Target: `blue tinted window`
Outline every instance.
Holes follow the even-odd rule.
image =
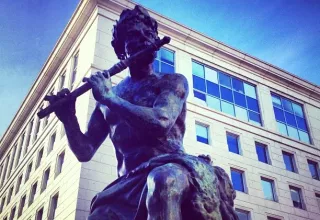
[[[234,92],[234,98],[235,104],[236,104],[245,108],[247,107],[246,102],[245,95],[239,94],[241,93]]]
[[[279,109],[280,108],[273,107],[274,109],[274,111],[276,119],[277,120],[285,123],[285,119],[283,110]]]
[[[204,68],[203,65],[200,64],[195,62],[192,62],[192,71],[193,75],[200,76],[198,77],[204,78],[205,76],[204,72]]]
[[[157,56],[154,62],[153,63],[153,69],[155,72],[168,73],[174,73],[174,52],[166,49],[165,48],[161,48],[157,53]]]
[[[297,127],[295,120],[295,116],[292,114],[288,112],[285,112],[286,123],[294,127]]]
[[[231,152],[238,154],[240,153],[239,150],[238,136],[233,134],[227,133],[227,142],[230,153]]]
[[[221,98],[227,101],[232,102],[233,102],[233,98],[232,91],[229,89],[224,87],[220,87],[221,91]]]
[[[307,131],[307,127],[305,121],[305,119],[303,118],[299,118],[301,117],[296,116],[297,124],[298,124],[298,128],[303,130],[306,131]]]
[[[232,80],[233,90],[234,90],[240,93],[244,94],[244,89],[243,82],[235,78],[232,78]]]
[[[207,127],[202,125],[196,124],[196,131],[197,141],[200,142],[207,144],[209,143],[208,138],[208,129]]]
[[[257,102],[257,100],[250,97],[246,96],[247,100],[248,108],[253,111],[258,112],[259,112],[258,100]]]
[[[195,97],[204,101],[206,101],[206,95],[197,91],[194,90],[194,97]]]
[[[310,141],[307,127],[306,122],[303,111],[302,106],[296,103],[285,98],[280,97],[274,94],[271,94],[273,103],[274,107],[274,112],[276,120],[277,120],[278,128],[281,134],[286,135],[292,138],[308,143],[310,143]]]
[[[244,121],[248,121],[254,124],[261,126],[261,117],[257,98],[256,89],[253,85],[246,83],[239,79],[231,76],[212,68],[206,66],[198,62],[192,61],[193,85],[194,93],[194,97],[205,101],[208,107],[214,109],[218,110],[230,115],[235,116],[239,119]]]
[[[211,96],[207,95],[207,103],[208,107],[212,108],[216,110],[221,111],[220,100]]]
[[[229,88],[231,88],[231,78],[227,75],[220,72],[219,75],[219,82],[220,84]]]
[[[161,55],[161,61],[163,61],[167,63],[172,65],[173,67],[174,63],[174,53],[168,50],[160,48],[162,49],[160,49]]]
[[[193,87],[198,90],[205,92],[206,92],[205,80],[197,76],[193,75]]]
[[[282,100],[283,106],[286,111],[293,112],[293,110],[291,102],[289,100],[282,98]]]
[[[299,188],[291,186],[289,186],[290,190],[291,197],[293,202],[293,206],[297,208],[303,209],[303,206],[301,198],[301,190]]]
[[[285,166],[288,171],[295,172],[294,162],[293,155],[289,153],[285,152],[283,152],[283,158],[285,165]]]
[[[161,68],[161,72],[164,73],[174,73],[174,66],[164,63],[162,63]]]
[[[233,186],[234,189],[238,191],[244,192],[243,174],[243,172],[238,170],[232,169],[231,170],[231,178]]]
[[[218,84],[213,83],[209,81],[206,81],[207,85],[207,90],[208,94],[215,96],[219,98],[220,97],[219,86]]]
[[[308,162],[309,170],[313,179],[320,180],[319,175],[319,170],[318,163],[310,160],[308,160]]]
[[[235,112],[233,104],[227,103],[229,102],[221,101],[221,106],[222,112],[223,112],[230,115],[235,116]]]
[[[250,212],[243,210],[239,209],[235,209],[237,215],[239,220],[250,220],[250,216],[249,218]]]
[[[274,188],[274,184],[273,180],[270,180],[265,178],[261,178],[262,187],[264,194],[265,199],[275,201]]]
[[[256,151],[258,158],[259,161],[265,163],[269,164],[268,163],[267,150],[267,147],[264,145],[259,143],[256,143]]]
[[[249,121],[255,124],[261,125],[261,123],[260,114],[250,111],[249,112]]]

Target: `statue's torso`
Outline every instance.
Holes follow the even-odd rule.
[[[118,170],[120,174],[125,174],[129,171],[135,168],[143,162],[147,161],[152,157],[166,153],[183,152],[184,150],[182,144],[183,137],[185,130],[185,119],[186,107],[184,102],[183,108],[169,133],[163,137],[158,137],[150,133],[146,133],[146,130],[138,129],[130,125],[124,120],[120,118],[115,112],[109,112],[107,117],[111,118],[113,120],[108,120],[110,127],[110,137],[119,156],[120,153]],[[139,81],[134,81],[129,77],[125,79],[115,87],[113,89],[115,94],[134,105],[152,108],[157,98],[162,91],[163,85],[170,79],[174,79],[174,77],[163,77],[163,75],[151,75]],[[106,108],[102,106],[102,110],[106,112]]]

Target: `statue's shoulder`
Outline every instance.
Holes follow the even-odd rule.
[[[186,83],[187,85],[187,80],[185,76],[183,74],[177,73],[157,73],[159,78],[161,78],[161,80],[169,82],[171,84],[182,84],[180,83],[184,84]]]

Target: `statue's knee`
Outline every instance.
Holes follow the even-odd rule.
[[[164,197],[178,197],[182,195],[185,190],[189,187],[188,176],[187,171],[183,168],[178,165],[174,164],[167,164],[156,168],[149,174],[147,182],[149,196]]]

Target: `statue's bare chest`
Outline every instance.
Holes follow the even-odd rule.
[[[135,105],[147,107],[152,107],[156,99],[160,92],[160,87],[159,89],[158,82],[160,80],[155,77],[150,77],[150,78],[135,82],[129,81],[129,80],[119,85],[119,86],[116,90],[116,94],[123,99]]]

